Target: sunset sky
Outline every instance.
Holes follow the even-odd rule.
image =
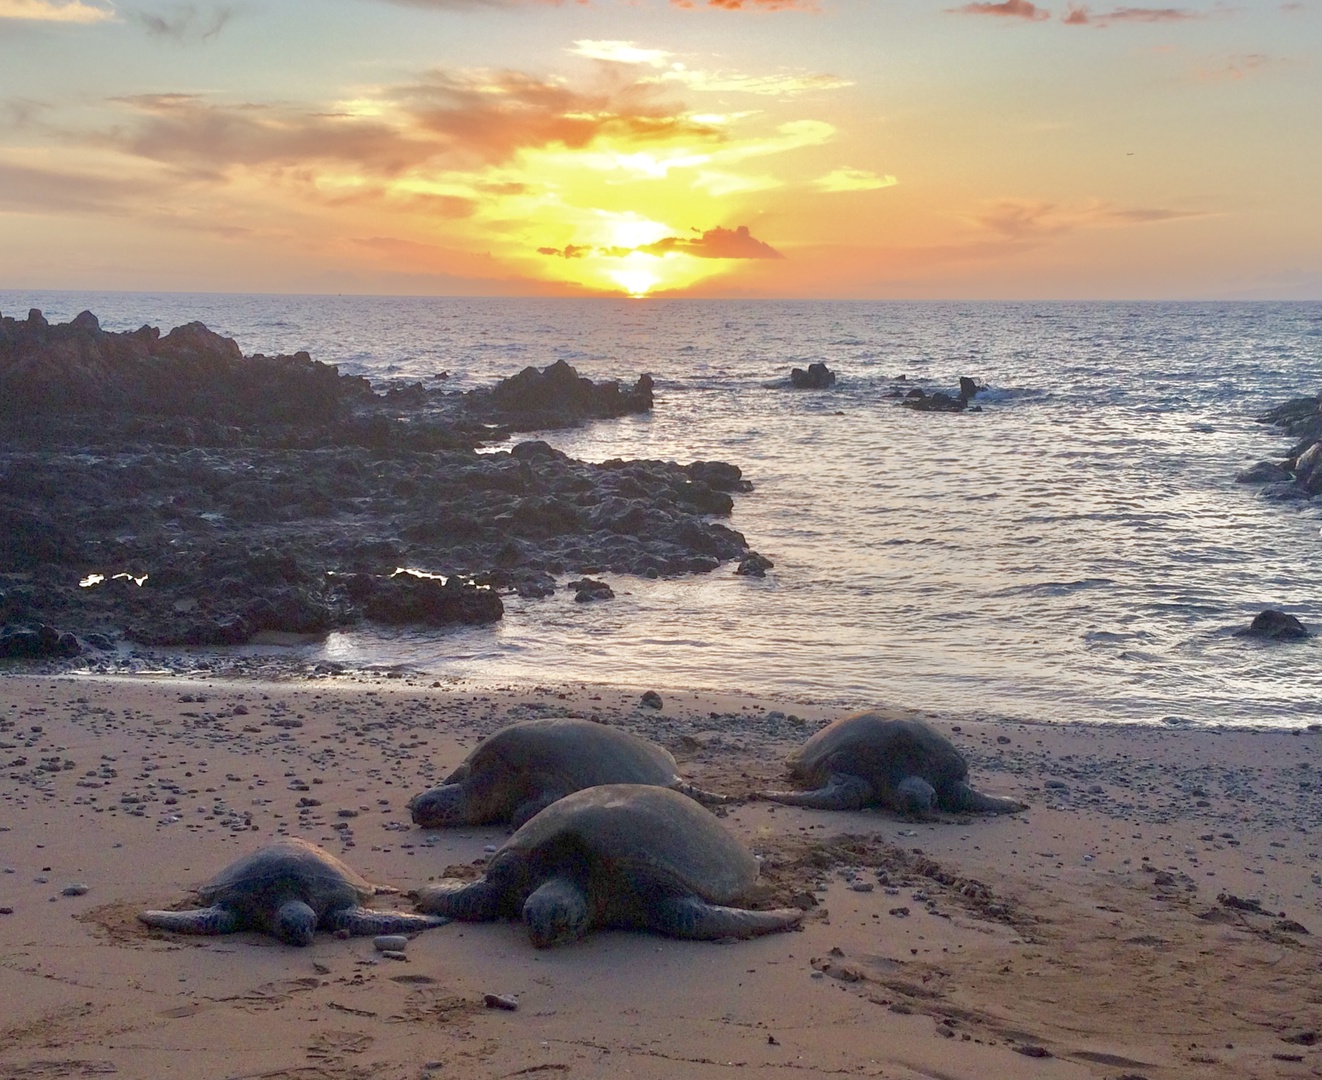
[[[1130,6],[1085,2],[866,0],[240,0],[233,3],[111,3],[106,0],[0,0],[0,288],[256,292],[874,298],[1322,298],[1322,0]]]

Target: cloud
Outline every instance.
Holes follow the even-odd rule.
[[[642,64],[656,68],[665,67],[671,54],[664,50],[641,48],[631,41],[583,39],[575,42],[570,52],[586,58],[624,64]]]
[[[145,11],[131,11],[128,17],[145,28],[150,36],[183,42],[191,40],[206,41],[218,36],[225,26],[235,16],[235,8],[228,5],[215,6],[208,15],[192,4],[175,4],[166,13],[156,14]]]
[[[1263,53],[1249,53],[1230,57],[1222,67],[1198,70],[1197,77],[1200,82],[1241,81],[1281,62],[1278,58]]]
[[[159,195],[138,179],[122,179],[0,162],[0,212],[23,213],[52,213],[67,212],[112,215],[127,213],[130,207]]]
[[[850,168],[839,168],[811,182],[813,188],[828,193],[873,190],[896,186],[898,182],[894,175],[879,175],[869,171]]]
[[[576,41],[571,52],[576,55],[604,62],[653,68],[658,74],[641,77],[641,83],[678,83],[692,90],[711,92],[739,92],[767,96],[784,96],[811,91],[836,89],[854,85],[854,81],[827,74],[784,73],[771,75],[755,75],[725,72],[711,72],[690,68],[687,64],[672,60],[672,54],[664,50],[644,48],[631,41],[585,39]]]
[[[753,237],[747,226],[741,225],[733,229],[718,226],[695,237],[668,236],[653,242],[630,247],[620,246],[568,245],[564,248],[540,247],[536,250],[542,255],[570,259],[580,259],[592,255],[614,258],[625,258],[636,253],[659,256],[677,253],[708,259],[744,260],[755,259],[784,259],[783,255],[768,244]]]
[[[660,255],[672,252],[680,252],[702,258],[723,259],[783,259],[782,255],[768,244],[753,237],[747,226],[741,225],[733,230],[717,226],[695,238],[669,237],[635,249],[645,253]]]
[[[1207,17],[1202,13],[1183,8],[1123,7],[1093,15],[1087,6],[1071,4],[1067,13],[1062,20],[1066,25],[1096,25],[1102,27],[1124,22],[1158,24],[1199,20]]]
[[[969,3],[959,8],[947,9],[950,13],[1024,18],[1028,20],[1039,21],[1050,18],[1050,12],[1026,0],[1005,0],[999,3],[987,2]]]
[[[672,6],[684,9],[710,8],[734,11],[747,10],[766,10],[771,11],[790,10],[815,11],[819,9],[817,0],[668,0]],[[568,0],[375,0],[401,6],[442,11],[481,8],[512,8],[535,5],[559,6]],[[588,5],[592,0],[572,0],[581,5]]]
[[[686,9],[704,7],[736,11],[743,10],[792,10],[815,11],[819,9],[816,0],[708,0],[704,3],[699,0],[669,0],[673,6]]]
[[[1099,20],[1107,22],[1134,22],[1157,23],[1189,21],[1204,18],[1203,14],[1182,8],[1156,8],[1122,7],[1109,12],[1103,16],[1099,16]]]
[[[1096,200],[1074,208],[1038,201],[1005,199],[995,203],[985,212],[975,217],[975,221],[983,228],[1015,241],[1027,241],[1074,232],[1082,228],[1117,227],[1157,223],[1208,216],[1207,212],[1158,208],[1121,208],[1108,201]]]
[[[0,19],[9,19],[86,24],[114,20],[116,15],[113,9],[85,3],[80,0],[67,0],[63,2],[56,0],[0,0]]]
[[[460,73],[433,71],[412,84],[382,88],[373,99],[326,112],[288,104],[224,103],[189,94],[151,94],[111,99],[134,114],[127,123],[118,123],[94,139],[94,143],[175,167],[190,176],[221,178],[234,168],[280,168],[308,170],[331,162],[367,176],[396,177],[415,169],[491,167],[508,163],[524,151],[543,149],[582,150],[601,138],[619,147],[640,148],[680,138],[693,145],[718,145],[727,139],[721,125],[693,118],[660,97],[660,88],[618,79],[596,90],[576,90],[557,80],[546,80],[518,72]]]

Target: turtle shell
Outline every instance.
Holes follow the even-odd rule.
[[[590,720],[566,718],[523,721],[495,732],[474,749],[454,776],[468,780],[491,773],[534,774],[540,782],[554,783],[563,790],[574,790],[609,783],[632,783],[668,786],[677,781],[677,766],[674,757],[662,747],[631,733]]]
[[[884,790],[891,790],[907,776],[920,776],[939,791],[949,784],[964,780],[969,770],[965,759],[949,740],[919,719],[899,713],[865,711],[841,717],[816,733],[788,759],[790,771],[799,780],[813,786],[825,785],[833,768],[830,759],[839,754],[849,767],[838,770],[863,777]]]
[[[732,902],[748,891],[758,877],[758,863],[750,851],[709,811],[688,797],[664,787],[635,784],[608,784],[580,790],[546,807],[515,832],[493,860],[516,853],[551,871],[566,853],[612,867],[617,874],[666,878],[708,901],[722,904]]]
[[[286,838],[260,848],[230,864],[197,890],[202,900],[210,904],[231,904],[247,902],[273,889],[289,888],[300,893],[315,906],[331,907],[346,906],[365,902],[375,894],[376,888],[338,859],[320,847],[298,838]]]

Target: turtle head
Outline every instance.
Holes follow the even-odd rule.
[[[408,804],[413,822],[420,827],[431,828],[468,824],[468,800],[465,785],[461,783],[440,785],[413,797]]]
[[[577,940],[588,930],[590,919],[590,909],[587,895],[576,882],[566,877],[556,877],[544,883],[530,894],[524,904],[522,913],[533,945],[539,949]]]
[[[906,777],[895,787],[895,808],[900,812],[920,818],[930,817],[935,811],[937,803],[937,793],[933,786],[921,777],[911,775]]]
[[[298,946],[306,946],[312,943],[318,923],[316,912],[306,903],[300,900],[289,900],[279,908],[273,921],[272,934],[287,944]]]

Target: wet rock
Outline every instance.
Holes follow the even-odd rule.
[[[389,625],[411,625],[442,626],[456,624],[483,624],[497,621],[503,616],[504,605],[495,592],[451,576],[443,581],[407,572],[401,572],[385,578],[373,579],[373,588],[364,605],[365,614],[369,619]]]
[[[774,567],[774,562],[755,552],[751,552],[742,559],[735,570],[735,574],[742,576],[765,577],[766,571]]]
[[[806,370],[797,367],[792,369],[790,375],[791,385],[797,389],[825,389],[835,384],[837,376],[824,362],[810,363]]]
[[[1274,609],[1266,609],[1256,615],[1248,627],[1235,632],[1236,636],[1257,638],[1272,641],[1303,640],[1310,636],[1309,632],[1296,616]]]
[[[568,582],[565,587],[575,592],[575,601],[581,603],[613,599],[615,594],[609,585],[605,582],[587,577]]]

